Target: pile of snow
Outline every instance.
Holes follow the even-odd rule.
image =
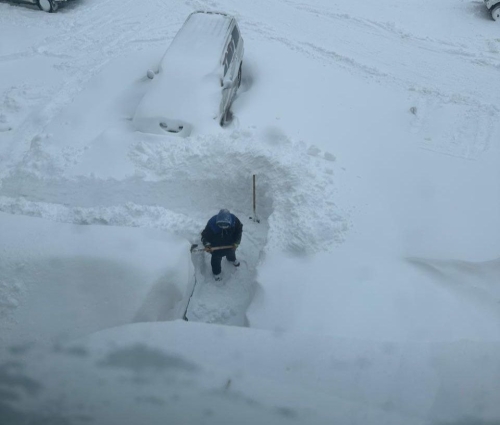
[[[294,333],[278,333],[248,329],[244,332],[239,328],[178,321],[178,322],[138,324],[103,331],[67,345],[56,345],[48,354],[28,345],[11,347],[10,362],[5,363],[0,372],[5,381],[19,383],[8,388],[0,382],[3,395],[20,400],[13,405],[0,402],[0,413],[8,424],[34,421],[48,423],[91,421],[100,424],[112,423],[131,424],[145,421],[149,424],[178,423],[219,423],[320,424],[342,423],[365,424],[389,424],[494,423],[500,414],[498,403],[499,383],[498,343],[461,342],[425,344],[365,341]],[[25,361],[18,361],[21,352]]]
[[[2,254],[0,261],[0,339],[3,347],[26,343],[49,346],[58,341],[75,338],[103,329],[140,321],[172,320],[183,315],[193,284],[193,269],[186,241],[157,230],[119,227],[73,225],[15,215],[0,214],[0,250]]]

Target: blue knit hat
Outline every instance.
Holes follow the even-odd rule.
[[[217,215],[216,218],[216,225],[221,228],[229,228],[232,224],[232,219],[230,211],[227,209],[221,209]]]

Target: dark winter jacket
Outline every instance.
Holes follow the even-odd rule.
[[[242,230],[243,226],[239,219],[235,215],[230,213],[228,215],[230,222],[228,229],[222,229],[216,224],[218,215],[213,216],[208,222],[201,234],[201,240],[204,245],[211,244],[212,247],[223,246],[227,245],[240,244],[242,235]]]

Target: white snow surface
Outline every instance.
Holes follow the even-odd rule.
[[[0,425],[69,423],[124,424],[255,424],[500,424],[500,90],[494,88],[500,68],[500,30],[481,1],[454,0],[403,2],[397,0],[345,2],[334,0],[189,0],[183,1],[73,0],[54,14],[42,13],[35,7],[2,0],[0,9]],[[233,122],[224,130],[207,119],[187,138],[136,132],[131,118],[151,86],[145,71],[156,67],[187,16],[195,10],[223,11],[236,16],[245,44],[242,84],[233,103]],[[207,253],[190,253],[208,219],[221,208],[228,208],[243,221],[243,240],[236,253],[242,264],[238,269],[223,260],[223,283],[215,286]],[[252,175],[256,175],[258,223],[252,219]]]

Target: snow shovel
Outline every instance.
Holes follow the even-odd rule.
[[[193,253],[200,252],[204,252],[206,251],[206,247],[198,248],[198,244],[193,244],[191,247],[190,252]],[[218,250],[234,248],[234,246],[232,245],[227,245],[229,246],[212,247],[212,249],[213,251]]]

